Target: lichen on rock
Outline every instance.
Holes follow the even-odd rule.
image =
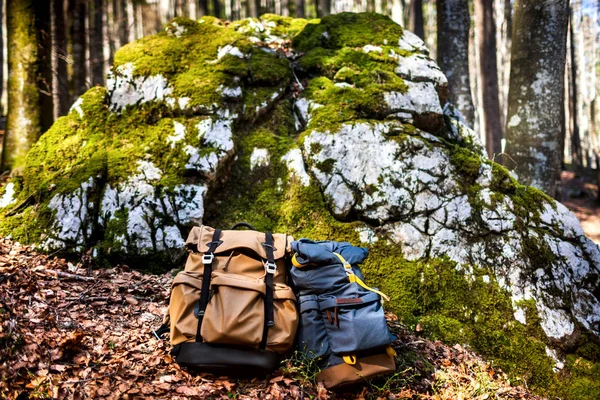
[[[382,15],[342,13],[311,21],[271,15],[228,23],[206,16],[196,21],[177,18],[160,33],[134,42],[118,50],[107,88],[93,87],[74,104],[69,114],[59,119],[29,153],[23,176],[0,189],[0,234],[38,244],[47,251],[97,249],[97,256],[155,268],[173,267],[183,257],[183,241],[190,227],[201,222],[225,228],[243,219],[261,230],[284,231],[297,237],[340,240],[369,246],[371,254],[363,268],[368,279],[392,297],[388,305],[408,324],[421,324],[429,336],[452,342],[468,343],[510,373],[542,391],[562,395],[585,385],[588,393],[600,393],[592,375],[600,366],[600,249],[585,237],[577,220],[566,208],[534,188],[520,185],[505,168],[487,159],[483,146],[455,108],[446,101],[447,83],[420,39]]]

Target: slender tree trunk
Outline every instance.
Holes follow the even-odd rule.
[[[71,36],[73,52],[73,94],[75,99],[87,90],[86,75],[86,61],[85,57],[87,44],[87,36],[85,30],[86,6],[85,0],[71,0],[72,25],[71,26]]]
[[[563,90],[568,16],[568,0],[516,0],[514,11],[514,27],[512,39],[512,57],[510,83],[508,100],[507,133],[507,143],[506,152],[516,164],[515,170],[522,183],[536,186],[551,196],[555,196],[555,187],[560,175],[559,140],[564,108]],[[504,161],[507,165],[512,162],[505,156]]]
[[[437,58],[439,66],[448,78],[449,94],[449,100],[456,105],[471,127],[473,127],[474,117],[474,109],[470,86],[469,67],[469,50],[468,46],[470,21],[468,6],[468,0],[436,0],[438,28],[437,32],[438,48]]]
[[[391,3],[391,17],[393,21],[403,26],[404,26],[404,8],[402,3],[401,0],[392,0]],[[381,12],[381,10],[377,10],[377,5],[376,7],[376,12]]]
[[[89,19],[89,43],[90,65],[90,77],[92,86],[104,84],[104,66],[102,18],[103,14],[103,0],[94,0],[90,2]]]
[[[34,9],[36,30],[38,35],[38,74],[37,78],[40,95],[40,101],[41,123],[42,133],[51,127],[54,121],[53,91],[52,52],[52,45],[51,12],[50,2],[47,0],[35,0],[32,2]]]
[[[289,0],[280,0],[281,8],[281,15],[284,16],[288,16],[290,15],[289,6]]]
[[[209,14],[208,9],[208,0],[198,0],[198,14],[200,17],[205,16]]]
[[[327,16],[331,14],[331,4],[332,6],[331,0],[316,0],[317,10],[317,14],[318,18],[323,18],[321,17]]]
[[[571,93],[570,106],[571,128],[571,143],[572,165],[576,168],[581,168],[583,159],[578,118],[578,69],[576,53],[576,44],[573,23],[573,11],[571,7],[569,27],[570,48],[571,80]]]
[[[213,11],[213,15],[220,18],[221,16],[221,7],[220,0],[212,0]]]
[[[476,28],[476,34],[478,38],[479,74],[481,79],[480,84],[482,97],[483,113],[483,117],[482,121],[486,139],[486,147],[489,156],[499,155],[502,151],[502,132],[501,117],[499,99],[499,94],[496,46],[496,33],[495,22],[493,16],[493,0],[475,0]]]
[[[261,12],[261,7],[260,0],[247,0],[248,12],[249,16],[252,18],[258,18]]]
[[[410,4],[409,21],[409,29],[411,31],[425,41],[424,25],[423,8],[423,0],[411,0]]]
[[[119,47],[123,46],[129,42],[129,22],[128,7],[127,0],[118,0],[120,4],[117,9],[117,16],[119,35]]]
[[[305,9],[305,5],[304,1],[306,0],[294,0],[295,2],[295,16],[298,18],[305,18],[306,16]]]
[[[54,111],[53,117],[54,121],[68,112],[70,104],[70,94],[68,88],[67,59],[67,46],[65,30],[64,11],[64,0],[52,0],[51,6],[52,24],[52,39],[53,43],[52,50],[52,68],[53,72],[52,87]]]
[[[3,146],[2,170],[10,170],[23,166],[27,152],[37,140],[42,132],[41,125],[40,94],[37,84],[38,72],[38,65],[39,41],[36,30],[34,1],[30,0],[7,0],[7,48],[9,77],[8,82],[8,102],[7,125]]]

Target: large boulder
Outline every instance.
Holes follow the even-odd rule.
[[[0,234],[36,244],[48,251],[91,251],[97,259],[119,260],[149,268],[172,268],[183,258],[182,244],[189,228],[200,221],[225,228],[242,219],[263,230],[284,231],[298,237],[344,240],[369,247],[372,253],[364,267],[366,277],[393,298],[388,306],[410,325],[420,324],[428,335],[451,342],[467,343],[514,375],[543,391],[580,399],[600,393],[596,377],[600,370],[600,248],[585,236],[577,219],[563,206],[534,188],[520,185],[506,169],[488,160],[479,139],[452,105],[447,103],[447,82],[420,39],[382,15],[345,13],[311,21],[269,15],[227,24],[209,16],[196,21],[176,19],[162,33],[131,43],[117,52],[107,88],[92,88],[73,105],[70,114],[58,120],[29,153],[24,173],[0,190]]]

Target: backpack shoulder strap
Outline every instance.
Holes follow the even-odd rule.
[[[260,346],[260,349],[265,349],[267,341],[269,327],[274,325],[273,294],[273,280],[276,270],[276,265],[274,257],[274,251],[276,250],[274,246],[274,239],[271,232],[265,232],[265,242],[263,246],[267,255],[267,260],[265,264],[266,273],[265,278],[266,289],[264,305],[265,309],[265,322],[263,330],[263,335]]]
[[[198,319],[198,323],[196,335],[196,342],[202,342],[201,331],[201,327],[204,315],[209,298],[210,284],[212,269],[212,265],[214,257],[214,252],[218,246],[223,243],[219,239],[221,235],[221,229],[215,229],[211,242],[207,243],[208,247],[208,251],[204,253],[202,257],[203,269],[203,273],[201,295],[196,310],[196,316]]]

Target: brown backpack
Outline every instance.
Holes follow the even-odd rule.
[[[290,252],[290,244],[293,238],[284,234],[260,233],[246,223],[240,223],[228,230],[219,230],[206,226],[194,227],[188,237],[186,244],[189,254],[184,271],[177,273],[172,285],[168,316],[163,327],[157,331],[158,336],[169,329],[172,348],[171,353],[179,365],[213,372],[258,374],[272,371],[278,367],[280,355],[290,350],[293,346],[298,323],[295,294],[287,283],[286,257]],[[234,230],[243,226],[249,227],[253,230]]]

